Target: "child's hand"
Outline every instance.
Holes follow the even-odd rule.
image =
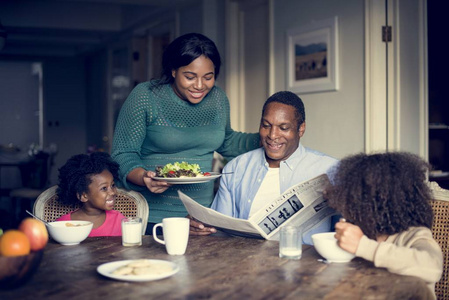
[[[361,229],[357,226],[347,222],[343,220],[339,222],[335,225],[336,232],[335,237],[338,241],[338,245],[343,249],[351,253],[355,254],[359,244],[360,240],[364,234]]]

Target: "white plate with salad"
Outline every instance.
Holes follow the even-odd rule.
[[[167,182],[171,184],[190,184],[205,183],[216,179],[222,175],[216,172],[202,172],[198,164],[190,164],[186,162],[176,162],[172,164],[170,163],[162,167],[156,167],[156,177],[153,177],[153,179]]]
[[[167,177],[169,178],[163,177],[153,177],[153,179],[158,180],[165,181],[172,184],[193,184],[209,182],[210,181],[220,177],[222,175],[216,172],[209,172],[210,175],[204,175],[200,177],[187,177],[173,178]]]

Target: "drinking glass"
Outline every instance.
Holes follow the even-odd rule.
[[[299,260],[302,255],[302,233],[300,228],[295,226],[284,226],[280,228],[279,249],[279,257],[288,259]]]
[[[126,218],[122,219],[122,224],[121,222],[122,230],[122,245],[125,246],[138,246],[142,245],[142,219],[138,217],[128,217],[130,218]]]

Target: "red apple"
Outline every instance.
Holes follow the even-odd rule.
[[[26,234],[30,242],[31,251],[37,251],[43,249],[46,245],[48,241],[48,233],[45,225],[43,222],[33,218],[25,218],[20,224],[18,229]]]

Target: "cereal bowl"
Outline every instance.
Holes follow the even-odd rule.
[[[329,262],[342,263],[348,262],[352,260],[355,256],[355,255],[342,249],[337,243],[337,239],[334,236],[336,232],[326,232],[324,233],[318,233],[312,235],[312,239],[315,248],[317,252]]]
[[[63,245],[74,245],[78,244],[87,238],[93,227],[93,223],[88,221],[79,221],[72,220],[68,221],[59,221],[49,222],[49,225],[47,227],[50,235],[52,239],[58,242]]]

